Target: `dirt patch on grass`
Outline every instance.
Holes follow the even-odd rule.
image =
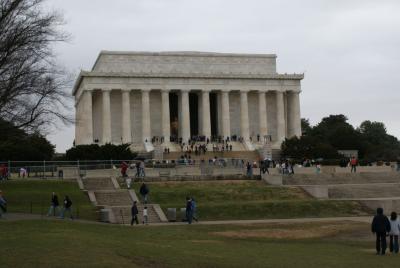
[[[224,237],[233,238],[258,238],[281,239],[307,239],[316,238],[333,237],[340,236],[344,234],[348,235],[359,228],[359,224],[352,222],[346,222],[344,223],[322,223],[318,225],[306,225],[302,226],[298,224],[294,225],[295,224],[279,225],[271,226],[268,228],[263,228],[251,229],[247,228],[240,230],[231,230],[211,233],[211,234]]]

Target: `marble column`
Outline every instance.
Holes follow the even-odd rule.
[[[258,93],[259,101],[258,106],[259,104],[259,133],[261,138],[260,139],[261,141],[264,140],[264,136],[267,135],[267,112],[266,99],[266,95],[264,91],[259,91]]]
[[[82,102],[78,104],[80,107],[79,111],[80,109],[79,115],[80,117],[77,123],[80,127],[80,134],[79,140],[77,136],[77,142],[76,140],[77,145],[80,144],[91,144],[94,142],[93,137],[93,113],[92,106],[93,108],[92,93],[93,92],[91,89],[87,89],[83,91],[80,102]]]
[[[282,142],[285,138],[285,127],[286,123],[285,120],[284,103],[284,99],[283,92],[279,91],[276,91],[276,110],[277,134],[277,140],[279,143]]]
[[[145,142],[151,142],[151,128],[150,109],[150,89],[143,89],[141,90],[142,100],[142,141]]]
[[[163,90],[161,91],[162,103],[162,135],[164,138],[164,142],[169,142],[170,140],[170,114],[169,95],[169,90]]]
[[[180,91],[181,95],[181,103],[180,101],[181,107],[181,122],[179,122],[181,125],[181,137],[183,140],[183,142],[187,144],[187,143],[191,136],[190,129],[190,119],[189,98],[189,90],[182,90]]]
[[[300,137],[301,135],[301,126],[300,105],[299,92],[293,91],[289,91],[287,95],[288,97],[287,101],[288,103],[288,137],[292,137],[295,136]]]
[[[241,137],[245,140],[249,140],[249,122],[248,103],[248,91],[241,90],[240,93],[240,115]]]
[[[132,141],[131,128],[131,117],[130,115],[131,111],[130,104],[130,90],[128,89],[122,89],[122,95],[121,93],[122,99],[122,141],[124,144],[133,142]]]
[[[102,144],[111,143],[111,137],[112,139],[111,132],[111,116],[110,97],[111,89],[102,89]]]
[[[210,106],[210,100],[209,98],[210,90],[202,90],[202,135],[206,136],[208,139],[211,135],[211,131]]]
[[[222,135],[224,136],[225,140],[226,138],[231,136],[230,129],[230,115],[229,96],[229,91],[227,90],[221,92],[222,100],[221,104],[222,106]]]

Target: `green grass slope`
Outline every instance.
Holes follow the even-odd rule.
[[[65,195],[69,195],[73,203],[73,212],[75,216],[78,214],[79,218],[91,220],[96,220],[96,216],[95,209],[90,202],[86,194],[80,190],[76,181],[37,180],[10,180],[12,181],[1,182],[0,187],[8,203],[8,211],[13,212],[30,213],[41,214],[46,215],[50,205],[51,193],[55,192],[58,196],[61,206],[65,196]]]

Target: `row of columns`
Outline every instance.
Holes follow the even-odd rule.
[[[299,96],[299,92],[291,92],[288,96],[287,105],[291,107],[289,110],[287,126],[288,137],[301,135],[300,111]],[[111,129],[110,89],[102,89],[102,143],[108,143],[112,142]],[[128,143],[132,142],[131,132],[130,101],[130,90],[122,89],[122,143]],[[85,117],[85,135],[83,143],[93,143],[92,90],[85,90],[82,97],[83,105],[83,113]],[[150,89],[141,89],[142,113],[142,141],[151,141],[150,99]],[[185,142],[191,138],[190,128],[189,90],[181,90],[181,100],[180,104],[181,118],[181,137]],[[285,107],[283,91],[276,91],[276,102],[277,140],[280,141],[284,140],[286,132]],[[201,122],[201,134],[207,137],[211,137],[211,125],[210,104],[209,95],[211,90],[203,90],[201,94],[201,103],[202,107]],[[249,139],[248,91],[242,90],[240,93],[240,135],[245,139]],[[169,141],[170,135],[170,121],[169,90],[162,90],[161,95],[162,105],[161,109],[162,113],[162,135],[166,141]],[[221,94],[222,128],[222,136],[227,137],[231,137],[230,128],[230,114],[229,91],[223,90]],[[266,92],[262,91],[258,91],[259,121],[259,135],[263,136],[268,134],[267,117]]]

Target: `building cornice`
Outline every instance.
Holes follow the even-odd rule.
[[[84,77],[96,77],[103,78],[101,77],[116,78],[191,78],[196,79],[200,78],[215,79],[262,79],[285,80],[301,80],[304,78],[304,74],[250,74],[246,75],[240,74],[202,74],[198,73],[192,74],[186,74],[178,73],[180,74],[164,73],[129,73],[93,72],[81,71],[75,84],[72,93],[74,96],[81,82]]]

